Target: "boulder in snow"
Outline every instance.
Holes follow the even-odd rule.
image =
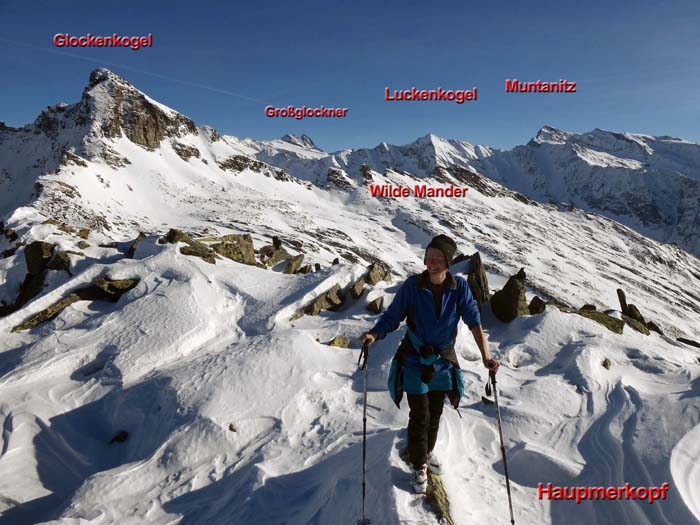
[[[535,315],[539,314],[544,313],[546,308],[546,304],[539,296],[534,296],[530,302],[528,306],[528,310],[531,315]]]
[[[329,346],[345,348],[348,348],[350,344],[350,339],[346,336],[340,335],[335,337],[329,342]]]
[[[300,268],[304,258],[304,254],[300,254],[289,258],[287,265],[283,271],[283,273],[288,274],[294,274],[298,272]]]
[[[467,280],[471,291],[479,306],[488,301],[489,297],[489,290],[488,281],[484,267],[479,252],[476,252],[468,258],[470,262],[470,269],[467,276]]]
[[[524,269],[521,269],[519,273],[510,277],[505,286],[494,294],[490,302],[493,313],[500,320],[504,322],[510,322],[517,317],[530,314],[526,300],[524,283],[525,277]]]
[[[383,298],[384,297],[380,296],[371,301],[367,304],[367,310],[371,312],[376,314],[380,314],[382,312],[383,306]]]

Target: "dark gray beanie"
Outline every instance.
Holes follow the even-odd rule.
[[[448,267],[451,265],[453,257],[457,248],[456,244],[453,239],[446,235],[442,234],[433,238],[428,245],[426,249],[426,256],[428,248],[434,248],[440,250],[444,256]]]

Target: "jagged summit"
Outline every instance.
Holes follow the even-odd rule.
[[[117,82],[122,82],[130,85],[127,81],[107,68],[99,68],[92,71],[89,78],[88,88],[91,88],[100,83],[110,80]]]
[[[293,134],[286,134],[279,140],[295,145],[305,148],[312,149],[319,149],[308,135],[302,134],[300,138]]]
[[[536,145],[545,143],[554,144],[565,144],[570,136],[570,133],[552,126],[544,125],[538,132],[534,138],[530,141],[529,145]]]
[[[196,133],[196,126],[192,120],[165,106],[151,99],[124,79],[105,68],[99,68],[91,73],[88,85],[83,94],[82,104],[88,111],[96,125],[106,138],[117,138],[124,135],[131,141],[148,149],[156,149],[165,136],[180,136],[187,133]]]

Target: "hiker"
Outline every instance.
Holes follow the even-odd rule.
[[[410,276],[401,286],[391,304],[373,328],[361,336],[361,342],[370,344],[398,328],[399,324],[406,318],[407,331],[392,361],[389,379],[390,395],[398,407],[405,391],[409,402],[408,445],[409,460],[413,467],[411,483],[415,492],[424,493],[427,487],[427,469],[440,474],[440,464],[433,451],[435,445],[445,397],[457,408],[463,392],[463,381],[454,346],[460,318],[468,325],[481,353],[484,366],[493,372],[499,368],[499,362],[490,356],[485,335],[481,326],[478,306],[465,279],[451,275],[448,270],[456,250],[456,243],[447,235],[438,235],[432,239],[426,250],[424,261],[427,269],[420,274]]]

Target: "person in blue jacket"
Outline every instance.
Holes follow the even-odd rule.
[[[389,380],[390,395],[398,407],[405,391],[409,405],[408,442],[409,459],[413,466],[411,482],[415,492],[425,492],[427,485],[427,469],[439,474],[441,465],[433,453],[436,442],[445,396],[456,409],[463,392],[463,381],[454,347],[459,319],[463,320],[470,329],[480,351],[484,367],[496,372],[500,363],[490,356],[485,335],[482,329],[478,306],[465,279],[451,274],[448,270],[456,250],[456,243],[447,235],[439,235],[432,239],[427,248],[424,261],[426,269],[423,273],[410,276],[401,286],[391,304],[372,329],[361,336],[362,342],[370,344],[397,329],[402,321],[406,319],[407,331],[392,362]]]

